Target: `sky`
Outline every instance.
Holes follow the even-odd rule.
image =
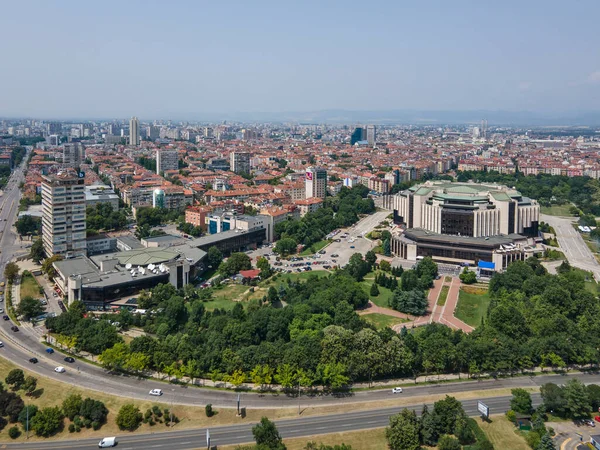
[[[52,1],[6,0],[0,10],[0,117],[92,118],[137,117],[146,118],[192,118],[198,114],[219,113],[342,110],[370,111],[391,110],[484,110],[563,112],[600,110],[600,6],[599,0],[453,1],[353,0],[252,1],[152,0]]]

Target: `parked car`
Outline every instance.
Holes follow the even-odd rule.
[[[355,249],[355,246],[353,245],[349,247],[352,249]]]
[[[10,320],[9,316],[7,315],[3,315],[3,320],[7,321]]]
[[[402,393],[403,391],[404,390],[400,387],[395,387],[392,389],[392,393],[396,394],[398,393]]]
[[[58,373],[64,373],[66,370],[63,366],[59,366],[55,368],[54,371]]]
[[[64,361],[70,363],[74,363],[75,361],[76,360],[72,357],[67,356],[67,357],[64,358]]]
[[[149,395],[156,396],[161,396],[163,395],[163,391],[160,389],[153,389],[149,391]]]
[[[54,353],[54,349],[49,347],[49,349],[48,347],[45,351],[47,352],[45,353],[52,354]]]
[[[18,332],[19,330],[20,329],[16,326],[15,325],[11,326],[11,330],[14,332]]]
[[[38,363],[38,359],[34,357],[30,358],[29,361],[30,363],[34,364]]]

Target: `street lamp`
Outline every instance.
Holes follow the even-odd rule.
[[[172,389],[171,405],[170,414],[170,425],[172,428],[173,424],[173,408],[175,392],[175,389]]]

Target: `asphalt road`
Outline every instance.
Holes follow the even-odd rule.
[[[352,412],[322,416],[312,416],[294,419],[276,421],[276,425],[283,439],[290,438],[323,434],[353,431],[387,426],[389,422],[389,417],[401,411],[405,407],[395,407],[375,410]],[[129,435],[117,437],[119,449],[126,450],[157,448],[164,448],[172,450],[179,450],[201,448],[206,448],[206,429],[190,429],[186,430],[151,434]],[[230,445],[248,443],[253,441],[251,429],[255,423],[243,423],[242,424],[210,428],[211,446]],[[79,449],[92,448],[98,444],[99,438],[92,439],[16,444],[9,443],[1,448],[22,450]],[[510,396],[484,399],[485,404],[490,408],[490,414],[498,414],[503,413],[509,408]],[[477,405],[477,400],[467,400],[462,402],[466,412],[471,416],[478,416]],[[420,413],[423,404],[415,404],[407,407]],[[533,395],[534,407],[541,402],[539,394]],[[433,404],[428,404],[430,410]]]
[[[560,248],[564,253],[570,264],[575,267],[592,272],[596,280],[600,282],[600,265],[592,253],[579,233],[572,227],[573,219],[545,215],[541,215],[540,219],[552,226],[555,230]]]

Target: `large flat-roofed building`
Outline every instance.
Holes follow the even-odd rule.
[[[43,175],[42,180],[42,239],[45,252],[48,257],[57,254],[67,257],[71,257],[86,254],[86,203],[84,187],[84,179],[75,171],[71,169],[65,169],[54,175]]]
[[[523,196],[517,191],[505,186],[468,183],[428,182],[384,199],[384,206],[393,210],[395,223],[404,225],[406,229],[401,235],[393,237],[390,243],[392,253],[404,259],[413,260],[429,256],[439,262],[456,263],[483,264],[487,269],[502,270],[512,261],[524,258],[534,251],[533,238],[538,236],[539,206],[536,201]]]
[[[221,252],[227,255],[233,252],[245,251],[255,249],[267,239],[266,231],[265,227],[248,230],[250,231],[234,230],[230,230],[210,235],[205,236],[189,241],[189,245],[200,249],[206,252],[213,246],[217,247]]]
[[[176,170],[179,168],[178,163],[179,158],[177,150],[165,150],[157,149],[156,153],[157,169],[157,175],[168,170]]]
[[[119,197],[111,187],[104,185],[94,185],[92,186],[85,186],[85,191],[86,207],[95,207],[96,205],[106,203],[111,205],[114,211],[119,209]]]

